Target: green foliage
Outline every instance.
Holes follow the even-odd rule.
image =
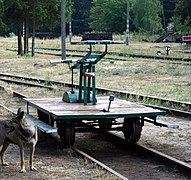
[[[127,0],[85,0],[81,1],[77,0],[72,0],[72,26],[74,34],[78,34],[89,31],[88,22],[92,31],[101,32],[113,32],[121,34],[125,32],[126,28]],[[2,20],[2,16],[4,13],[4,19],[6,23],[11,20],[11,25],[13,21],[15,22],[17,17],[21,18],[25,17],[25,13],[29,14],[30,20],[31,21],[33,17],[32,12],[32,6],[35,1],[36,3],[36,26],[39,30],[46,29],[53,31],[56,29],[60,29],[60,12],[61,0],[0,0],[0,27],[5,29],[5,25]],[[164,4],[165,21],[169,21],[170,16],[172,16],[175,4],[177,0],[130,0],[130,30],[134,32],[138,32],[146,34],[161,33],[162,29],[160,13],[162,12],[160,1]],[[183,17],[176,16],[175,23],[178,28],[188,32],[189,28],[185,28],[186,24],[189,24],[190,18],[186,16],[181,16]],[[70,12],[69,7],[70,5],[69,0],[66,0],[66,12],[67,22]],[[182,5],[180,2],[189,2],[189,0],[182,0],[178,3],[182,9]],[[189,8],[187,8],[185,12],[189,12]],[[189,3],[187,7],[191,7]],[[11,29],[10,32],[15,31]],[[91,15],[89,19],[89,17],[91,11]],[[179,8],[177,12],[181,9]],[[92,8],[90,12],[91,6]]]
[[[6,25],[3,23],[2,18],[4,11],[3,0],[0,0],[0,29],[5,30],[7,29]]]
[[[35,11],[36,23],[37,28],[43,27],[47,26],[50,30],[51,29],[55,28],[56,26],[60,26],[61,12],[61,0],[0,0],[0,25],[2,24],[1,17],[3,16],[6,21],[13,21],[16,25],[17,21],[17,18],[23,19],[26,15],[29,17],[29,21],[32,21],[33,17],[33,4],[35,3],[36,7]],[[70,15],[69,7],[70,5],[69,0],[66,0],[66,16],[68,21],[69,13]],[[5,9],[4,11],[2,10]]]
[[[38,3],[36,7],[36,15],[37,23],[37,27],[40,28],[44,26],[49,26],[50,28],[50,29],[58,25],[58,22],[60,22],[60,13],[57,12],[60,12],[60,0],[55,0],[57,1],[53,2],[51,0],[49,1],[38,1]]]
[[[127,0],[119,0],[121,1],[113,0],[106,0],[104,1],[100,0],[93,0],[93,6],[91,10],[90,23],[89,23],[92,30],[97,31],[111,32],[120,33],[122,34],[126,29],[127,7]],[[160,0],[131,0],[130,3],[131,8],[130,9],[130,25],[131,31],[141,32],[141,33],[145,32],[152,33],[161,33],[162,31],[161,17],[160,17],[162,9],[160,2]]]
[[[38,28],[47,27],[49,28],[47,29],[52,29],[58,26],[60,26],[61,16],[61,0],[39,0],[36,6],[36,16],[38,27]],[[69,6],[70,6],[69,0],[66,0],[66,21],[68,21],[70,12],[69,10]]]
[[[162,29],[161,18],[160,16],[162,8],[159,0],[132,0],[132,7],[131,5],[133,16],[133,22],[135,29],[135,31],[142,32],[157,33],[161,33]]]
[[[170,21],[171,23],[171,19],[174,15],[174,11],[176,4],[179,0],[161,0],[161,2],[163,6],[163,14],[164,12],[163,16],[164,14],[163,19],[163,23],[165,23],[164,25],[165,29],[168,25]]]
[[[48,79],[48,80],[45,81],[45,85],[48,86],[52,86],[53,85],[53,81],[52,81]]]
[[[32,53],[30,52],[29,51],[26,55],[26,57],[32,57]]]
[[[72,30],[73,34],[77,35],[82,33],[84,32],[88,32],[89,30],[89,24],[90,9],[92,5],[91,0],[85,0],[81,1],[77,0],[72,0],[73,4],[72,5]]]
[[[3,0],[0,0],[0,17],[2,17],[4,9],[3,6]]]
[[[180,31],[182,33],[189,33],[187,34],[191,33],[191,10],[190,12],[191,5],[191,1],[189,0],[179,0],[179,1],[176,6],[175,12],[175,16],[172,19],[173,22],[176,30]]]
[[[119,0],[121,1],[115,0],[104,0],[106,1],[100,0],[93,0],[93,6],[91,10],[90,21],[89,25],[92,30],[102,32],[111,32],[122,33],[125,31],[126,25],[126,11],[127,4],[126,6],[127,0]]]

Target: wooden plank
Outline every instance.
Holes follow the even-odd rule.
[[[123,116],[132,115],[138,116],[140,115],[145,116],[150,115],[148,116],[164,115],[165,113],[161,111],[135,103],[129,101],[123,100],[117,98],[111,103],[111,107],[109,112],[104,112],[101,110],[106,109],[108,109],[109,102],[108,97],[102,96],[101,97],[97,97],[97,101],[98,101],[96,105],[92,105],[90,102],[88,105],[83,105],[83,103],[69,103],[63,102],[61,98],[41,98],[37,99],[31,98],[24,99],[31,104],[31,105],[46,111],[47,112],[57,117],[58,116],[68,117],[69,116],[105,116],[103,117],[110,116],[114,116],[119,117]]]
[[[107,32],[103,33],[84,33],[82,36],[82,41],[91,40],[113,40],[112,33],[110,32]]]
[[[53,133],[57,132],[57,129],[47,124],[32,116],[28,114],[25,114],[25,118],[30,121],[34,123],[33,124],[37,126],[40,130],[46,133]]]

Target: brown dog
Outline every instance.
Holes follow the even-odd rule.
[[[30,169],[33,171],[37,170],[36,169],[33,165],[33,160],[35,149],[36,144],[38,140],[37,131],[37,129],[32,122],[28,121],[24,118],[24,111],[21,111],[21,109],[19,107],[16,117],[12,118],[12,120],[1,121],[0,124],[0,148],[2,145],[2,148],[0,152],[1,162],[2,160],[2,165],[6,166],[9,165],[5,162],[4,158],[4,154],[10,143],[13,143],[18,145],[20,149],[21,164],[21,168],[20,172],[26,172],[25,168],[24,153],[24,147],[29,147],[30,151]]]

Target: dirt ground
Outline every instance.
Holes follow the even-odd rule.
[[[79,157],[74,152],[66,150],[62,151],[60,148],[60,144],[51,138],[40,134],[39,140],[36,151],[35,156],[34,163],[38,170],[37,172],[32,172],[29,170],[28,155],[30,152],[26,151],[26,167],[27,173],[23,174],[19,173],[20,165],[19,150],[16,145],[10,145],[6,154],[6,158],[10,165],[9,167],[4,167],[0,165],[0,179],[13,179],[13,175],[15,179],[50,179],[118,179],[115,177],[111,176],[111,174],[105,171],[101,170],[93,164],[89,163],[85,160]],[[158,119],[173,124],[179,125],[179,129],[172,129],[157,127],[149,123],[145,123],[139,143],[147,146],[169,155],[179,159],[180,160],[191,164],[191,125],[190,120],[171,116],[159,116]],[[23,111],[26,107],[26,103],[21,103],[19,99],[15,101],[15,99],[11,98],[11,92],[8,96],[6,93],[1,92],[1,102],[16,112],[18,106],[22,106]],[[30,91],[28,92],[20,86],[18,88],[16,85],[11,88],[15,89],[19,89],[20,93],[24,91],[28,96],[28,93],[35,92],[32,94],[39,96],[43,91],[36,88],[30,88]],[[0,120],[8,119],[8,114],[0,108]],[[82,138],[84,138],[83,133],[78,135],[77,132],[76,144],[79,145]],[[60,91],[53,93],[48,91],[42,95],[51,96],[56,94],[60,95]],[[92,146],[93,149],[97,148],[101,149],[106,146],[100,143],[100,144]],[[122,137],[123,135],[120,131],[119,133]],[[84,143],[89,141],[83,140]]]
[[[118,178],[103,170],[98,167],[94,164],[81,157],[74,152],[70,149],[66,149],[64,150],[60,148],[60,143],[51,137],[41,133],[39,133],[39,140],[36,149],[34,160],[34,164],[38,171],[29,171],[29,150],[25,149],[26,173],[19,173],[20,167],[20,161],[19,150],[18,146],[11,144],[6,152],[6,157],[5,155],[6,160],[9,164],[9,166],[4,166],[0,165],[0,180],[24,179],[43,180],[53,180],[62,179],[66,180],[77,179],[81,179],[85,180],[92,179],[110,179],[114,180]],[[0,120],[4,120],[6,117],[0,116]]]
[[[29,152],[27,149],[25,152],[26,167],[27,173],[23,174],[19,173],[20,165],[19,150],[16,145],[10,145],[6,154],[6,158],[10,165],[7,167],[0,166],[0,180],[7,179],[46,179],[88,179],[118,179],[105,171],[101,170],[93,164],[83,159],[71,150],[61,150],[59,142],[49,136],[39,133],[39,139],[36,150],[35,155],[34,163],[37,170],[36,172],[31,172],[29,169]],[[190,164],[191,164],[191,140],[191,125],[189,120],[185,119],[165,116],[166,117],[160,117],[161,120],[180,125],[179,129],[170,129],[158,127],[151,125],[147,123],[143,128],[142,135],[139,143],[143,144],[149,147],[151,147],[164,153],[179,159]],[[84,136],[81,132],[77,138],[77,144],[80,145],[80,139]],[[102,149],[102,145],[98,143],[98,146],[90,148]],[[0,115],[0,121],[8,118]],[[141,167],[137,167],[137,169]]]
[[[159,151],[174,157],[180,160],[189,163],[191,166],[191,123],[189,119],[173,117],[171,116],[165,116],[163,117],[159,117],[157,118],[161,120],[173,124],[179,125],[179,129],[173,129],[157,127],[153,125],[147,123],[145,127],[143,128],[142,135],[140,142],[140,143],[158,150]]]

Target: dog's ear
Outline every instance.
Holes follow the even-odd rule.
[[[23,120],[24,116],[24,112],[23,110],[22,112],[20,107],[17,112],[17,115],[12,118],[12,121],[18,124],[19,123]]]
[[[18,121],[19,120],[22,120],[24,116],[24,111],[21,111],[17,116]]]
[[[21,108],[18,108],[17,115],[18,116],[21,112]]]

